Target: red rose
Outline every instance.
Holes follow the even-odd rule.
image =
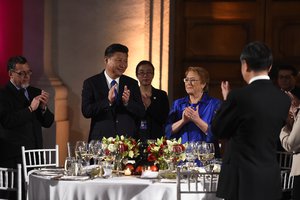
[[[148,157],[148,161],[151,162],[156,160],[156,158],[153,154],[149,154]]]

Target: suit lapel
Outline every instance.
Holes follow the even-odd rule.
[[[128,88],[129,90],[128,85],[126,81],[126,77],[122,75],[119,80],[119,84],[118,99],[119,101],[122,100],[122,95],[124,91],[124,86],[127,85],[127,90]]]
[[[96,84],[100,87],[100,91],[103,91],[103,94],[106,95],[108,94],[109,89],[108,87],[106,78],[104,74],[104,70],[103,72],[99,74],[99,84]]]
[[[30,103],[25,96],[23,92],[23,91],[18,90],[9,80],[9,83],[7,85],[7,90],[9,90],[14,97],[15,95],[15,99],[18,99],[18,102],[21,102],[19,103],[26,106],[30,105]]]

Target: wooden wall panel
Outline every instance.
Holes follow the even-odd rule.
[[[239,57],[243,46],[251,41],[259,40],[268,44],[272,49],[275,62],[283,62],[295,65],[300,70],[300,0],[233,0],[216,0],[212,1],[202,0],[176,0],[175,7],[176,12],[175,19],[174,54],[173,84],[173,98],[175,99],[186,96],[183,80],[185,71],[188,66],[200,66],[206,68],[210,74],[209,95],[222,99],[220,85],[221,80],[228,80],[233,88],[240,87],[246,85],[241,74]]]
[[[182,78],[187,67],[191,65],[204,67],[209,71],[211,79],[210,86],[210,94],[221,99],[220,84],[221,80],[229,80],[233,87],[239,87],[245,83],[240,74],[240,63],[239,59],[240,53],[244,45],[255,38],[260,40],[264,40],[264,22],[265,4],[259,1],[209,1],[177,0],[176,5],[175,40],[174,50],[175,58],[174,63],[175,65],[173,79],[173,89],[174,99],[181,97],[186,95]]]
[[[300,1],[292,0],[288,1],[280,0],[274,1],[268,0],[267,4],[266,25],[266,41],[271,44],[273,51],[274,57],[276,62],[287,63],[293,64],[300,70],[300,61],[299,57],[300,53],[300,41],[299,37],[300,33]]]
[[[225,59],[227,58],[232,59],[236,59],[236,55],[239,55],[241,49],[250,36],[250,27],[241,23],[239,24],[228,24],[206,23],[198,23],[192,22],[186,26],[187,33],[186,42],[186,48],[185,56],[189,59],[197,59],[194,57],[208,57],[218,59]],[[235,44],[236,45],[232,45],[233,39]]]

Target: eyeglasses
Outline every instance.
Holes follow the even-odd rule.
[[[26,72],[25,71],[17,72],[13,70],[11,71],[17,74],[21,77],[24,78],[26,76],[31,76],[32,74],[32,70],[30,70]]]
[[[144,75],[148,76],[153,75],[153,72],[138,72],[138,74],[137,72],[138,76],[146,76]]]
[[[292,78],[292,75],[279,75],[278,77],[279,79],[283,79],[288,80]]]
[[[185,83],[189,83],[193,85],[196,84],[194,83],[201,80],[192,79],[184,78],[183,81]]]

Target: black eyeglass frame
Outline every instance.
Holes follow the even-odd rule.
[[[12,72],[17,74],[21,77],[24,78],[26,76],[31,76],[33,72],[31,71],[33,70],[26,71],[28,72],[22,71],[18,72],[14,70],[11,70]]]

